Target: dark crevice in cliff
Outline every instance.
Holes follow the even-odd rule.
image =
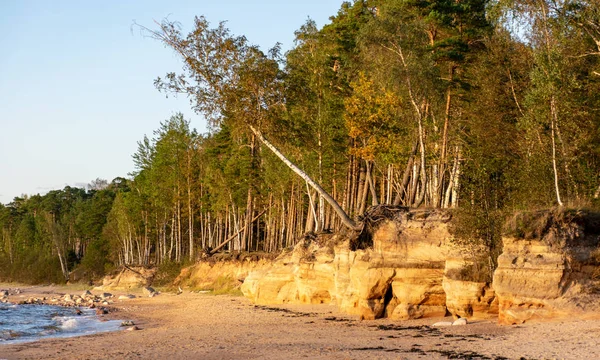
[[[388,306],[393,299],[393,288],[391,282],[388,285],[387,289],[384,296],[383,309],[383,317],[390,317],[391,313],[389,311]]]

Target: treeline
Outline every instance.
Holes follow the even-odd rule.
[[[164,121],[151,138],[143,138],[134,157],[135,171],[129,180],[119,179],[99,190],[66,189],[15,201],[1,208],[2,243],[0,277],[22,271],[36,261],[45,261],[65,277],[77,265],[98,276],[106,266],[190,261],[218,249],[273,252],[293,245],[303,233],[360,227],[360,218],[370,206],[384,204],[412,207],[456,208],[463,218],[458,234],[493,249],[497,246],[503,214],[513,210],[555,206],[580,207],[597,206],[600,192],[600,4],[591,0],[435,0],[347,1],[321,30],[309,19],[296,33],[295,47],[283,55],[277,45],[265,53],[242,36],[232,35],[223,22],[213,27],[203,16],[195,19],[192,32],[184,35],[177,24],[166,20],[153,29],[140,26],[147,36],[157,39],[182,58],[182,73],[169,73],[154,82],[160,92],[187,94],[194,110],[206,117],[212,129],[208,134],[198,134],[180,114]]]

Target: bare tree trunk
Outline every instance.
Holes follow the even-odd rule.
[[[323,184],[323,161],[321,132],[319,128],[318,135],[318,162],[319,180],[319,184]],[[323,196],[319,196],[318,219],[318,223],[316,227],[317,231],[322,230],[325,225],[325,207],[324,200]],[[320,112],[320,104],[319,106],[319,114]],[[319,117],[320,119],[320,114]]]
[[[410,186],[411,186],[410,190],[410,194],[408,198],[407,204],[412,206],[414,202],[417,194],[418,184],[418,176],[420,169],[420,165],[421,164],[417,163],[413,165],[413,169]]]
[[[382,171],[381,177],[381,181],[379,183],[380,192],[379,193],[379,203],[384,204],[388,203],[389,205],[389,201],[387,201],[387,196],[388,192],[387,191],[390,177],[391,169],[391,165],[388,165],[387,170],[385,176]]]
[[[433,164],[432,166],[431,177],[431,202],[433,207],[440,207],[441,205],[441,197],[439,187],[439,177],[438,164]]]
[[[239,234],[243,231],[245,231],[246,227],[250,226],[253,223],[261,216],[266,212],[266,209],[265,209],[255,217],[241,229],[239,230],[220,244],[216,247],[210,253],[211,255],[215,253],[221,249],[226,245],[233,240],[238,237]]]
[[[447,156],[448,138],[448,133],[450,116],[452,100],[452,91],[451,87],[454,76],[455,66],[451,63],[449,71],[449,79],[450,83],[448,86],[446,97],[446,102],[444,123],[442,136],[442,140],[441,153],[439,167],[439,179],[437,183],[440,188],[435,190],[440,194],[440,199],[443,192],[444,176],[445,178]],[[439,206],[439,204],[434,204],[435,207]]]
[[[308,183],[306,183],[307,193],[309,200],[307,215],[307,220],[305,226],[305,232],[309,232],[318,231],[318,224],[313,197],[310,190]]]
[[[350,218],[347,214],[333,198],[318,184],[311,179],[308,175],[289,160],[273,145],[266,139],[260,131],[252,126],[250,128],[260,141],[266,146],[290,168],[294,172],[301,177],[325,199],[335,211],[342,221],[344,225],[351,229],[356,229],[357,225],[355,221]]]
[[[358,165],[359,167],[359,162],[356,156],[352,155],[351,158],[352,159],[350,169],[350,179],[349,202],[348,213],[356,214],[356,206],[357,198],[356,194],[358,189],[357,189],[359,181],[358,180],[359,172]]]
[[[563,202],[562,202],[560,193],[557,167],[556,150],[555,131],[557,116],[556,110],[555,99],[554,95],[552,95],[551,100],[551,130],[552,152],[552,161],[554,176],[554,181],[556,196],[557,201],[559,206],[563,206]]]
[[[457,173],[458,169],[458,157],[459,156],[455,157],[454,163],[449,183],[446,189],[445,196],[442,203],[442,208],[447,208],[450,206],[451,202],[452,189],[454,188],[454,181],[456,176],[454,175]]]
[[[456,157],[456,170],[454,171],[452,191],[452,202],[451,207],[455,209],[458,205],[459,196],[460,182],[460,177],[461,171],[460,169],[461,165],[460,163],[461,151],[460,147],[457,146],[456,151],[457,152]]]
[[[66,260],[65,260],[61,250],[60,249],[57,244],[55,244],[56,246],[62,273],[64,278],[68,281],[69,279],[69,272],[67,267]]]
[[[191,189],[191,156],[188,148],[188,159],[187,184],[188,206],[188,221],[189,243],[189,259],[192,263],[195,260],[194,255],[195,257],[194,236],[194,232],[193,219],[194,221],[193,213]]]
[[[361,171],[360,182],[359,187],[360,189],[362,184],[362,192],[359,192],[358,196],[360,197],[359,202],[360,206],[357,211],[357,215],[363,215],[366,209],[366,203],[370,186],[367,180],[367,173],[366,164],[365,167],[361,167]]]
[[[352,179],[352,171],[353,167],[352,156],[351,156],[347,167],[346,178],[346,182],[344,190],[344,197],[343,206],[344,210],[350,213],[351,205],[350,203]]]
[[[358,159],[358,180],[356,192],[355,197],[355,205],[354,212],[356,216],[362,214],[361,210],[362,208],[363,190],[365,187],[366,182],[366,178],[365,174],[366,174],[365,168],[362,160]]]
[[[386,198],[385,203],[387,204],[391,204],[392,198],[392,184],[394,176],[394,168],[393,164],[389,164],[388,168],[386,194]]]
[[[426,192],[427,178],[426,171],[425,156],[424,137],[424,133],[422,125],[422,120],[420,116],[416,119],[418,119],[419,137],[419,141],[421,156],[421,185],[422,187],[420,195],[416,202],[415,201],[414,207],[420,206],[424,199]]]
[[[371,166],[369,161],[366,161],[366,176],[369,187],[371,193],[373,205],[379,205],[379,203],[377,197],[376,189],[371,175]]]
[[[394,200],[393,205],[397,206],[401,204],[403,195],[405,198],[405,203],[409,203],[406,198],[407,191],[407,187],[411,178],[411,173],[413,168],[414,158],[418,149],[419,141],[417,140],[414,144],[406,167],[403,175],[401,187],[399,189]]]

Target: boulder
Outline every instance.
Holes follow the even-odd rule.
[[[467,325],[467,319],[465,318],[458,318],[460,319],[456,319],[452,324],[452,326],[463,326]]]
[[[105,307],[101,307],[96,309],[96,315],[104,315],[109,313],[108,309],[104,308]]]
[[[148,286],[152,283],[152,282],[156,273],[156,268],[134,267],[126,266],[110,275],[104,276],[102,286],[96,289],[103,290],[108,290],[112,289],[119,290],[126,290]]]
[[[144,295],[149,297],[153,297],[157,294],[156,293],[155,289],[149,286],[145,286],[147,287],[143,287],[142,290]]]

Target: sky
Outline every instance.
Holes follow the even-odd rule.
[[[146,134],[150,137],[159,124],[177,112],[182,112],[194,128],[203,133],[207,131],[205,119],[191,111],[187,98],[167,98],[153,87],[153,79],[172,71],[180,72],[181,63],[174,53],[158,42],[143,36],[138,29],[132,27],[133,21],[153,29],[154,23],[166,17],[181,22],[184,31],[191,28],[194,16],[204,15],[215,26],[220,21],[227,21],[227,26],[235,35],[245,35],[249,41],[266,50],[279,41],[285,51],[293,48],[294,32],[310,17],[322,28],[341,6],[342,0],[262,1],[213,0],[177,1],[133,1],[1,0],[0,5],[0,203],[9,204],[15,196],[41,194],[68,186],[84,186],[97,178],[111,180],[118,176],[127,177],[134,169],[131,155],[137,150],[137,143]]]

